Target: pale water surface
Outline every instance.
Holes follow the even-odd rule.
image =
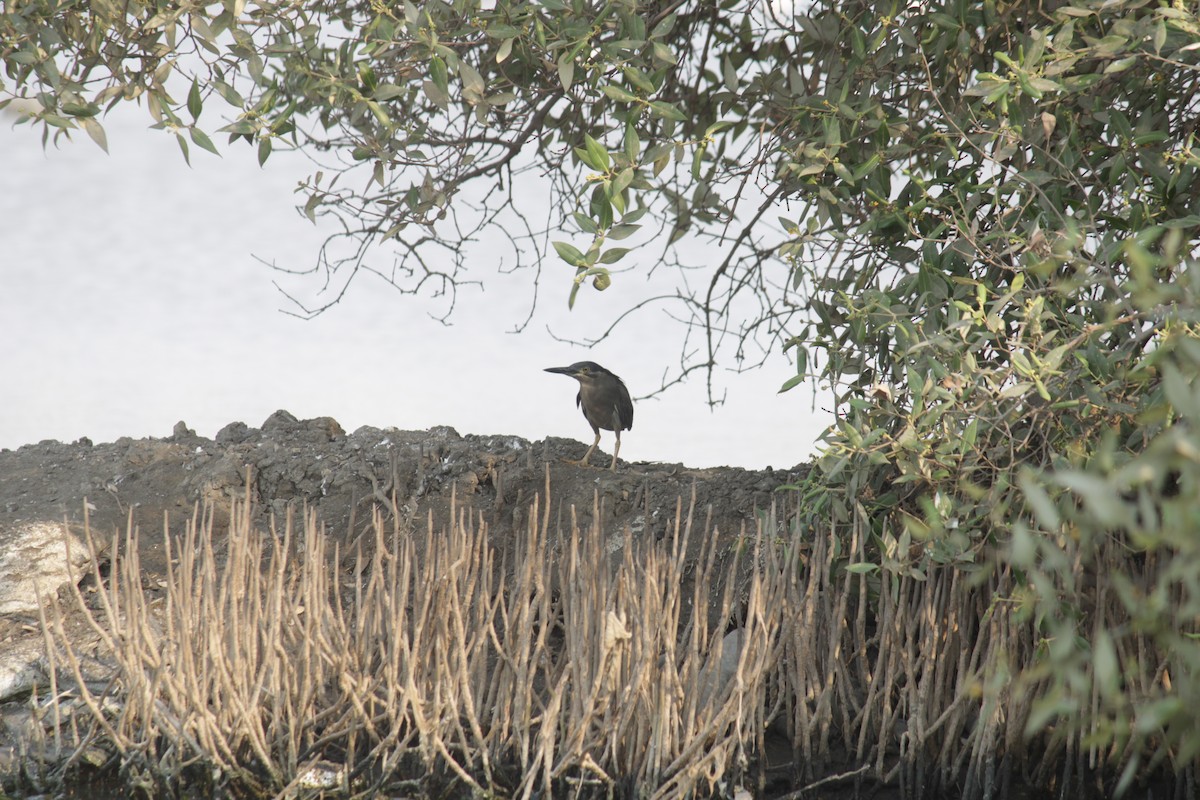
[[[280,277],[258,259],[294,267],[309,267],[325,234],[294,211],[293,190],[310,165],[296,154],[276,154],[260,169],[249,148],[224,146],[221,159],[195,148],[188,168],[171,136],[149,130],[141,109],[125,109],[105,119],[111,154],[107,156],[80,131],[72,142],[43,151],[39,133],[0,113],[0,449],[45,439],[110,441],[121,436],[164,436],[179,419],[208,437],[232,420],[256,426],[279,407],[302,417],[333,415],[348,431],[362,425],[416,429],[449,424],[461,433],[514,434],[534,440],[553,434],[590,442],[591,432],[574,405],[575,383],[541,369],[591,358],[621,375],[635,396],[650,392],[679,360],[680,326],[660,310],[638,314],[592,352],[555,341],[546,328],[565,338],[594,337],[635,300],[663,291],[636,260],[603,295],[591,291],[567,311],[568,272],[545,268],[535,318],[523,334],[508,333],[527,316],[532,296],[528,273],[506,276],[483,271],[485,290],[464,290],[448,327],[430,318],[442,306],[401,296],[370,276],[358,280],[343,303],[315,320],[303,321],[279,312],[288,304],[271,283]],[[720,375],[726,403],[711,411],[700,378],[637,405],[635,427],[623,439],[622,455],[630,460],[681,461],[692,466],[788,467],[808,457],[820,432],[831,422],[826,394],[813,406],[813,390],[776,394],[791,369],[781,356],[756,373]],[[293,280],[285,285],[311,299],[316,283]]]

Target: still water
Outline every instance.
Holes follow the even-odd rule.
[[[507,265],[482,242],[476,276],[484,286],[463,288],[448,326],[430,317],[445,313],[445,299],[404,297],[371,275],[358,278],[341,304],[309,322],[279,312],[290,305],[273,282],[313,303],[322,300],[320,280],[285,277],[265,264],[307,269],[329,230],[315,227],[295,211],[293,190],[312,166],[298,154],[277,153],[260,169],[248,148],[224,147],[220,158],[194,148],[189,169],[172,136],[148,129],[143,110],[128,107],[105,119],[110,156],[83,135],[43,151],[38,132],[0,112],[0,368],[8,387],[0,420],[0,447],[12,448],[43,439],[110,441],[121,436],[166,436],[180,419],[206,437],[234,419],[256,426],[278,408],[302,417],[333,415],[348,431],[364,424],[416,429],[449,424],[461,433],[514,434],[535,440],[550,434],[589,441],[590,430],[574,406],[574,386],[541,369],[591,358],[620,375],[636,397],[652,392],[680,363],[683,328],[660,308],[635,314],[591,352],[555,339],[582,340],[600,335],[617,315],[646,297],[674,291],[669,273],[652,270],[654,254],[634,252],[608,292],[582,294],[573,312],[565,306],[572,271],[558,262],[544,265],[535,296],[532,270],[504,274]],[[802,388],[777,395],[792,369],[783,357],[773,357],[763,369],[740,375],[718,371],[714,392],[725,404],[709,409],[703,376],[637,405],[635,427],[623,438],[622,457],[702,466],[787,467],[805,459],[830,419],[828,397]],[[522,333],[510,333],[530,316],[534,315]]]

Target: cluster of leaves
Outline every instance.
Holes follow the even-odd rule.
[[[776,6],[744,0],[709,2],[614,0],[597,5],[583,0],[438,0],[389,4],[344,0],[300,4],[275,0],[227,0],[206,5],[168,0],[117,4],[34,1],[8,5],[0,16],[0,52],[10,92],[35,100],[46,137],[82,127],[103,143],[99,111],[123,99],[144,102],[158,126],[175,134],[186,152],[190,144],[213,150],[214,131],[254,144],[261,162],[279,147],[299,147],[322,163],[304,189],[303,210],[310,218],[333,217],[341,232],[317,258],[323,300],[305,310],[315,314],[338,302],[357,274],[372,270],[402,291],[448,296],[504,258],[506,271],[566,261],[570,303],[585,284],[602,291],[612,284],[616,263],[678,270],[680,290],[656,301],[684,304],[673,316],[703,330],[706,346],[684,354],[681,371],[712,370],[724,349],[742,361],[752,343],[761,355],[785,341],[787,322],[803,305],[790,294],[801,279],[761,269],[788,238],[770,214],[788,194],[776,185],[778,111],[804,90],[793,57],[793,30],[775,15]],[[698,257],[711,264],[707,281],[690,281]],[[683,253],[678,246],[706,236],[715,246]],[[488,240],[486,258],[470,258],[471,243]],[[368,257],[394,253],[390,267]],[[662,244],[662,253],[646,259],[650,243]],[[216,97],[220,108],[201,117]]]
[[[199,117],[214,95],[224,100],[227,119],[210,123],[233,139],[255,144],[261,163],[280,145],[333,154],[335,162],[311,178],[302,210],[311,218],[327,214],[337,217],[357,246],[348,260],[321,259],[332,273],[344,266],[343,291],[363,265],[367,245],[387,243],[400,252],[399,271],[386,276],[401,289],[416,292],[431,281],[435,291],[451,291],[468,275],[464,247],[485,229],[513,240],[517,261],[546,252],[551,234],[572,221],[592,242],[582,249],[564,240],[555,245],[560,256],[576,269],[574,294],[588,277],[599,290],[612,283],[607,267],[629,251],[611,244],[635,233],[646,210],[636,200],[672,162],[686,157],[694,130],[710,126],[713,109],[681,102],[702,89],[680,90],[699,63],[680,64],[680,51],[690,48],[702,26],[720,18],[717,6],[647,8],[631,0],[612,1],[598,9],[580,0],[399,3],[394,5],[340,0],[301,4],[272,0],[99,4],[32,1],[7,6],[0,18],[0,54],[11,91],[34,100],[45,137],[81,128],[106,147],[100,113],[120,100],[144,100],[158,127],[175,133],[186,157],[190,143],[217,152]],[[547,196],[562,211],[541,228],[528,220]],[[671,207],[681,233],[697,210],[679,199]],[[365,189],[337,179],[357,167],[370,171]],[[476,183],[484,185],[465,202],[459,192]],[[338,302],[340,292],[314,312]],[[596,171],[580,180],[583,167]],[[696,111],[710,122],[697,124]]]
[[[794,344],[825,351],[825,375],[846,388],[844,412],[828,437],[820,509],[842,519],[859,510],[874,521],[883,554],[898,532],[923,546],[890,567],[914,571],[945,563],[978,572],[1016,570],[1028,589],[1013,599],[1044,634],[1044,648],[1022,678],[1048,682],[1029,731],[1055,720],[1059,733],[1085,736],[1133,779],[1149,754],[1177,769],[1194,764],[1200,748],[1197,724],[1200,590],[1196,480],[1200,480],[1200,294],[1200,231],[1197,133],[1200,108],[1200,18],[1176,3],[1074,1],[1062,3],[918,3],[885,15],[866,2],[821,9],[803,21],[804,62],[811,65],[816,90],[787,109],[792,157],[783,172],[811,206],[796,224],[809,229],[785,248],[795,267],[820,277],[813,322]],[[837,223],[829,234],[817,231],[824,219]]]

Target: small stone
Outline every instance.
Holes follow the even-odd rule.
[[[340,785],[344,778],[345,767],[322,762],[308,768],[296,778],[296,784],[299,788],[313,790],[328,790],[333,789]]]
[[[281,430],[285,430],[297,424],[298,419],[288,411],[281,409],[275,412],[266,419],[261,427],[264,432]]]
[[[215,440],[218,444],[228,445],[241,443],[250,437],[251,433],[251,429],[244,422],[236,421],[226,425],[217,432]]]
[[[326,416],[303,421],[305,427],[317,434],[327,441],[332,441],[345,436],[345,432],[337,421],[331,417]]]

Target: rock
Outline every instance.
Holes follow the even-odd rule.
[[[19,638],[14,641],[7,641],[0,645],[0,702],[16,696],[27,694],[36,685],[46,686],[49,682],[45,672],[45,652],[43,639],[40,634],[30,634]]]
[[[345,437],[345,431],[335,419],[331,417],[326,416],[304,421],[306,425],[324,436],[326,440],[331,441]]]
[[[215,442],[221,445],[228,445],[239,444],[252,436],[252,430],[244,422],[236,421],[224,426],[216,435]]]
[[[343,783],[345,775],[345,766],[338,765],[327,762],[319,762],[300,773],[294,783],[298,788],[312,790],[334,790]]]
[[[181,420],[174,425],[170,440],[177,441],[191,439],[196,437],[196,432],[187,426],[186,422]]]
[[[38,612],[39,602],[53,600],[62,587],[79,579],[90,562],[84,545],[59,522],[29,522],[0,528],[0,616],[27,614]],[[28,693],[37,685],[48,685],[44,641],[41,632],[30,632],[32,626],[14,621],[5,621],[4,630],[10,631],[0,638],[0,701]]]
[[[265,432],[277,432],[286,431],[298,423],[298,419],[288,411],[280,409],[269,416],[262,424],[261,429]]]
[[[84,545],[60,523],[42,521],[25,523],[0,529],[0,615],[34,612],[39,608],[39,597],[43,601],[56,595],[60,588],[77,580],[88,561]]]
[[[719,661],[706,663],[701,671],[699,682],[700,696],[700,704],[705,705],[720,700],[725,688],[736,675],[744,640],[744,628],[738,627],[723,636]]]

